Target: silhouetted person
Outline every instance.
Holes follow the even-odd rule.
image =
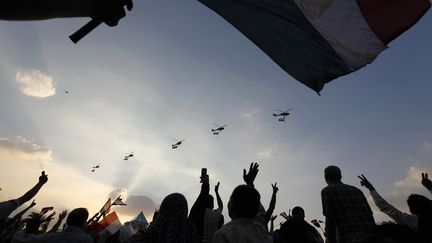
[[[267,226],[272,214],[273,213],[276,201],[276,194],[279,189],[278,188],[275,183],[275,185],[271,184],[273,189],[272,198],[269,207],[270,208],[266,211],[261,203],[260,204],[259,209],[257,213],[254,218],[256,222],[262,224],[265,228],[267,232],[268,230]],[[246,173],[246,169],[243,169],[243,179],[247,186],[254,188],[254,182],[259,171],[258,167],[259,167],[258,163],[251,163],[249,169]]]
[[[422,180],[421,182],[424,187],[428,190],[429,190],[432,195],[432,182],[428,177],[428,173],[422,173]]]
[[[65,210],[60,213],[57,221],[48,233],[50,233],[57,232],[57,231],[59,228],[64,218],[66,218],[67,214],[67,210]]]
[[[407,203],[412,214],[418,216],[418,225],[417,230],[418,236],[421,242],[432,242],[432,201],[422,195],[412,194],[408,198]]]
[[[201,176],[201,190],[199,195],[192,207],[190,211],[189,220],[194,223],[197,229],[199,238],[199,242],[211,242],[214,232],[218,229],[223,225],[223,220],[222,213],[223,205],[218,192],[219,182],[215,189],[218,200],[218,208],[213,212],[214,204],[214,198],[209,193],[209,176],[206,174]],[[205,238],[203,237],[205,232]]]
[[[202,242],[205,243],[211,243],[215,232],[222,227],[222,226],[224,222],[224,218],[222,214],[223,208],[223,203],[221,197],[220,199],[219,190],[219,185],[220,185],[219,181],[215,187],[215,192],[217,200],[218,207],[217,209],[213,209],[212,200],[211,202],[210,207],[206,208],[205,211],[204,222],[203,227],[203,235]]]
[[[162,201],[158,215],[145,231],[141,234],[132,236],[128,243],[136,243],[140,242],[145,243],[198,243],[198,237],[195,225],[187,219],[188,209],[186,198],[181,193],[173,193],[165,197],[163,201]]]
[[[124,8],[125,4],[130,12],[133,6],[132,0],[86,0],[84,1],[70,0],[8,0],[2,2],[0,10],[0,19],[5,20],[40,20],[56,18],[84,17],[88,17],[105,22],[108,26],[113,26],[117,25],[118,21],[126,15]]]
[[[67,227],[61,232],[47,234],[42,237],[39,242],[44,243],[93,243],[92,237],[84,232],[83,229],[85,227],[89,214],[87,208],[76,208],[71,211],[67,217],[66,221]]]
[[[276,197],[277,193],[279,190],[278,186],[277,188],[277,183],[272,184],[271,182],[272,190],[272,194],[270,202],[269,207],[265,213],[265,225],[267,226],[270,221],[274,211],[276,203]]]
[[[9,240],[14,236],[16,232],[20,227],[23,222],[21,222],[22,217],[28,210],[36,205],[35,200],[33,200],[31,204],[27,207],[18,213],[12,218],[3,220],[3,221],[0,225],[0,239]]]
[[[414,243],[418,242],[417,235],[416,237],[415,231],[408,226],[406,225],[402,225],[394,223],[383,223],[381,224],[376,226],[370,233],[377,235],[379,235],[385,237],[390,240],[392,240],[398,243]]]
[[[399,210],[390,204],[379,195],[375,188],[367,179],[364,175],[358,176],[360,180],[361,185],[365,187],[369,190],[371,196],[375,204],[382,212],[386,214],[391,218],[397,223],[402,225],[406,225],[412,229],[416,230],[418,222],[418,216],[405,213]]]
[[[39,228],[42,222],[42,215],[41,215],[37,213],[32,213],[26,223],[25,232],[27,234],[37,234],[41,233],[39,230]]]
[[[304,220],[305,216],[305,213],[302,207],[297,206],[293,208],[292,213],[292,217],[283,223],[279,231],[280,235],[280,240],[276,243],[280,242],[293,243],[322,243],[324,242],[321,236],[317,230],[311,225]]]
[[[365,232],[373,228],[375,224],[371,208],[368,204],[366,199],[361,190],[353,186],[345,184],[341,182],[342,177],[341,170],[335,166],[328,166],[324,172],[325,181],[327,182],[328,186],[321,190],[323,214],[326,218],[326,235],[328,243],[347,243],[356,233]]]
[[[264,226],[256,221],[254,219],[258,212],[261,204],[259,192],[253,187],[245,185],[240,185],[235,188],[230,197],[228,204],[228,210],[232,221],[228,223],[215,233],[213,240],[214,243],[236,243],[240,242],[257,243],[263,243],[270,242],[270,239]]]
[[[41,235],[39,228],[42,222],[42,215],[34,212],[29,215],[30,216],[21,222],[24,223],[25,221],[25,227],[24,231],[19,231],[15,234],[12,237],[11,243],[24,243],[37,242]]]
[[[27,192],[19,198],[3,202],[0,202],[0,221],[8,216],[16,209],[21,205],[30,200],[37,194],[42,187],[48,180],[48,178],[44,171],[42,171],[38,183]]]

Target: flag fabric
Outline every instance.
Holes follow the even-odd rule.
[[[114,206],[125,206],[127,205],[123,202],[121,197],[120,196],[111,204]]]
[[[132,226],[130,222],[126,222],[121,228],[119,234],[119,240],[121,243],[128,242],[128,241],[133,235],[137,233],[133,227]]]
[[[50,206],[52,207],[45,207],[41,209],[40,215],[43,215],[50,211],[54,209],[54,207]]]
[[[105,204],[103,206],[99,212],[101,215],[105,216],[110,212],[112,203],[111,204],[111,199],[109,198]]]
[[[130,221],[135,230],[143,230],[148,226],[148,222],[142,211],[135,217],[135,218]]]
[[[122,225],[116,213],[117,212],[111,212],[103,219],[95,224],[92,228],[94,232],[100,235],[105,235],[109,236],[115,234],[122,226]]]
[[[198,0],[217,13],[230,23],[253,42],[284,70],[297,80],[319,93],[327,82],[352,72],[372,62],[381,52],[387,48],[387,44],[416,23],[427,11],[432,4],[427,0],[283,0]]]
[[[313,219],[312,221],[311,219],[311,223],[316,227],[319,228],[321,228],[321,226],[317,219]]]
[[[289,219],[289,216],[285,213],[287,212],[283,212],[279,214],[287,220]]]

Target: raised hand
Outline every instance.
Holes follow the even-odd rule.
[[[209,181],[209,175],[207,174],[203,175],[200,177],[200,182],[203,183],[207,183],[208,185]]]
[[[54,212],[53,212],[48,216],[45,218],[44,222],[48,222],[52,220],[56,214],[55,210]]]
[[[272,217],[271,215],[271,221],[273,222],[277,217],[277,215],[273,215]]]
[[[66,210],[62,211],[59,215],[59,219],[63,220],[66,216],[68,212],[66,211],[68,210]]]
[[[215,193],[218,193],[219,189],[220,182],[218,182],[215,186]]]
[[[124,7],[126,5],[127,10],[131,11],[133,7],[133,3],[132,0],[94,0],[93,6],[90,10],[91,16],[93,18],[104,22],[110,26],[116,26],[121,18],[125,17],[126,13]]]
[[[253,186],[254,181],[257,175],[259,170],[258,167],[259,167],[258,163],[251,163],[248,173],[247,174],[245,169],[243,169],[243,178],[246,184],[250,186]]]
[[[428,189],[428,190],[432,190],[432,182],[429,178],[428,180],[428,173],[422,173],[422,182],[421,180],[422,185]]]
[[[36,204],[35,200],[33,200],[29,206],[29,208],[31,208],[35,206]]]
[[[273,185],[271,182],[271,185],[273,190],[273,194],[276,194],[278,192],[279,188],[277,187],[277,183],[276,181]]]
[[[369,191],[375,190],[374,186],[368,181],[366,177],[362,174],[361,176],[356,176],[361,180],[360,182],[361,186],[363,186],[367,188],[368,190],[369,188]]]
[[[48,177],[45,173],[45,171],[43,171],[42,170],[41,175],[39,178],[39,183],[43,185],[44,184],[48,181]]]

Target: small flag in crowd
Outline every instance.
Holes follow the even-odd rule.
[[[126,205],[122,200],[121,196],[120,196],[111,204],[114,206],[126,206]]]
[[[100,214],[101,214],[105,216],[106,215],[110,212],[111,208],[111,199],[109,198],[102,208],[101,207]]]
[[[287,220],[289,219],[289,216],[285,213],[287,212],[281,212],[283,213],[279,214]]]
[[[313,219],[312,221],[311,219],[311,223],[316,227],[319,228],[321,228],[321,226],[318,220],[317,219]]]
[[[101,227],[102,230],[98,231],[99,235],[112,235],[116,233],[122,226],[122,225],[116,213],[114,212],[113,212],[109,214],[103,219],[99,222],[98,223]]]
[[[54,209],[54,207],[50,206],[52,207],[45,207],[41,209],[40,215],[43,215],[50,211]]]

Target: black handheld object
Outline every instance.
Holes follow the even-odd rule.
[[[72,42],[76,44],[76,43],[92,31],[102,23],[101,21],[95,20],[93,19],[87,23],[74,33],[68,37],[72,40]]]

